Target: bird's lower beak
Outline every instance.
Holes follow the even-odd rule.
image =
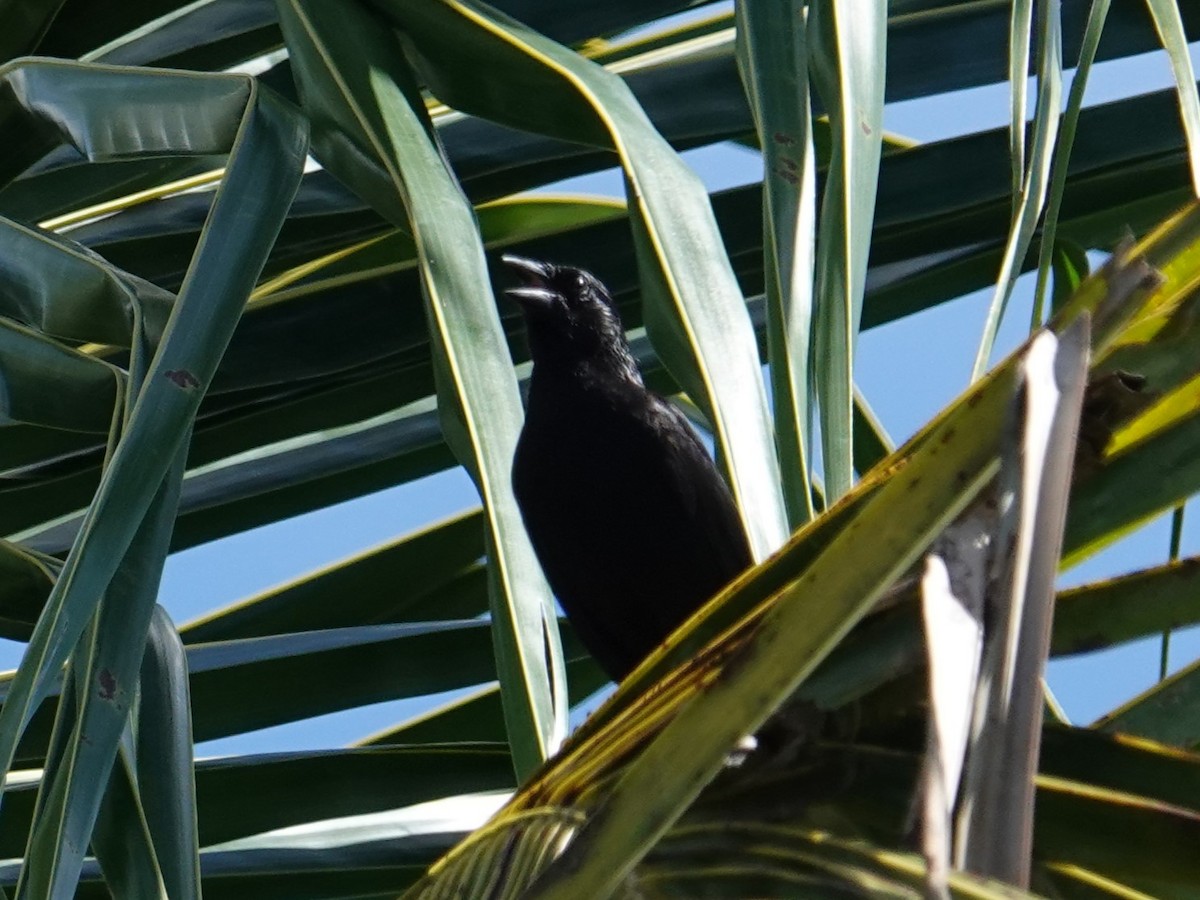
[[[506,253],[501,259],[505,264],[516,269],[523,282],[521,286],[505,290],[505,295],[517,301],[525,310],[547,309],[560,301],[559,293],[549,287],[549,279],[552,274],[552,267],[546,263]]]

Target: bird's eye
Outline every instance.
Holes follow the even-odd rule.
[[[576,287],[581,290],[585,289],[588,285],[587,277],[581,274],[576,277]]]

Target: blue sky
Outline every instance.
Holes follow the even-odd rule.
[[[477,504],[475,490],[461,469],[453,471],[177,553],[168,560],[162,583],[162,602],[180,623]],[[856,373],[858,384],[895,441],[902,442],[966,386],[989,295],[986,290],[862,334]],[[1159,641],[1150,639],[1109,651],[1050,664],[1050,685],[1073,721],[1085,723],[1152,685],[1158,675]],[[376,705],[200,745],[201,755],[334,746],[354,740],[430,706],[430,698]],[[1008,86],[996,86],[891,105],[884,115],[887,130],[922,142],[1008,124]],[[1159,563],[1167,558],[1169,523],[1165,516],[1063,576],[1062,584],[1070,585]],[[1086,102],[1093,104],[1172,85],[1171,75],[1164,54],[1150,54],[1128,60],[1099,64],[1093,71]],[[684,154],[713,191],[761,179],[758,154],[725,145]],[[1006,352],[1023,339],[1029,318],[1031,278],[1022,278],[1000,334],[998,353]],[[622,196],[620,175],[612,171],[562,184],[559,189]],[[1171,642],[1173,670],[1200,658],[1200,629],[1177,633]],[[1183,555],[1200,553],[1200,524],[1191,508],[1183,532]],[[14,664],[18,647],[4,647],[4,662]]]

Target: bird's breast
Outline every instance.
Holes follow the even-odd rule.
[[[525,515],[530,524],[556,528],[559,519],[574,522],[576,531],[585,513],[598,518],[596,529],[604,528],[610,509],[629,504],[630,487],[646,475],[638,470],[646,467],[644,424],[610,397],[581,391],[565,394],[532,396],[527,416],[518,444],[513,470],[514,486]]]

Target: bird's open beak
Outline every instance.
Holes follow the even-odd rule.
[[[553,269],[549,264],[510,254],[504,254],[501,259],[505,264],[516,269],[523,282],[521,286],[504,290],[505,294],[515,300],[526,310],[548,309],[561,301],[559,293],[548,286]]]

